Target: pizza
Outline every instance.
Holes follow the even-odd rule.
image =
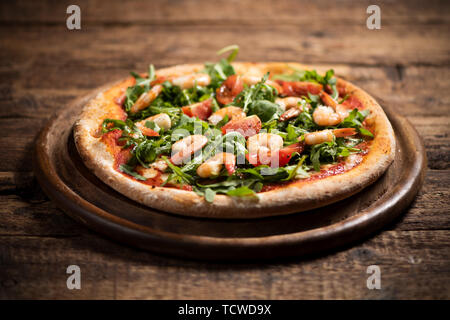
[[[109,86],[86,104],[74,126],[74,139],[82,160],[103,182],[124,195],[144,205],[167,212],[190,216],[216,218],[254,218],[299,212],[324,206],[351,196],[375,181],[385,172],[394,159],[395,139],[392,127],[382,108],[373,97],[349,82],[335,76],[333,69],[320,73],[312,67],[296,63],[269,62],[265,63],[233,62],[238,50],[237,46],[230,46],[218,53],[230,52],[228,56],[214,63],[180,65],[157,70],[151,64],[147,73],[131,73],[131,77]]]

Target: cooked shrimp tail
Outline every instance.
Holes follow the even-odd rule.
[[[221,152],[208,159],[197,168],[197,173],[200,177],[205,178],[213,177],[219,175],[223,165],[224,165],[229,175],[231,175],[235,172],[236,160],[235,155],[231,153]]]
[[[205,136],[201,135],[190,135],[178,141],[172,145],[172,155],[170,159],[173,164],[178,165],[185,163],[194,153],[201,149],[207,144],[208,140]]]

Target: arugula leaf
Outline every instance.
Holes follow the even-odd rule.
[[[355,107],[343,121],[340,125],[340,127],[344,127],[346,128],[350,127],[355,128],[361,127],[364,120],[370,113],[370,111],[368,110],[362,110],[360,111],[356,108]]]
[[[361,135],[362,133],[362,135],[370,138],[374,138],[374,135],[368,130],[362,127],[360,127],[356,130],[358,130]]]
[[[151,81],[152,83],[155,79],[155,69],[153,65],[151,64],[150,63],[148,74],[146,78],[141,77],[138,73],[134,72],[130,72],[131,75],[136,79],[136,83],[135,86],[138,86],[143,87],[148,91],[150,87]]]
[[[297,175],[297,171],[301,168],[307,156],[305,154],[304,156],[300,158],[299,162],[297,164],[289,173],[288,177],[284,179],[280,180],[283,181],[287,181],[291,180]]]
[[[226,59],[230,64],[236,57],[239,51],[239,46],[234,44],[235,45],[230,45],[223,48],[216,52],[218,53],[215,54],[220,55],[228,51],[232,51],[228,57]]]
[[[356,128],[361,135],[371,138],[374,138],[373,134],[368,130],[364,128],[362,123],[365,119],[370,113],[370,111],[366,109],[364,110],[359,110],[355,107],[343,121],[339,126],[345,128]]]
[[[335,162],[337,157],[346,157],[355,152],[360,152],[360,149],[354,148],[345,144],[345,138],[335,138],[330,142],[326,142],[316,145],[312,146],[310,152],[310,160],[314,167],[315,171],[320,171],[320,167],[321,163],[330,163]]]
[[[145,78],[141,77],[138,73],[134,72],[130,72],[132,76],[136,79],[136,84],[127,88],[125,94],[126,94],[126,98],[124,103],[125,109],[128,112],[133,105],[142,94],[150,90],[150,86],[151,82],[155,80],[155,70],[153,65],[151,64],[149,68],[148,76]]]
[[[207,201],[212,201],[214,195],[219,193],[237,197],[246,196],[251,196],[256,194],[254,193],[261,191],[263,184],[259,181],[255,179],[242,179],[234,175],[225,180],[220,182],[204,185],[197,183],[194,189],[197,194],[204,196]]]
[[[166,162],[168,166],[173,172],[175,174],[184,182],[187,184],[192,185],[194,182],[194,178],[190,175],[184,172],[178,167],[174,165],[168,160],[166,156],[162,156],[162,159]]]
[[[259,82],[252,86],[246,88],[237,95],[233,101],[233,105],[242,107],[244,112],[249,113],[250,105],[260,100],[266,100],[273,103],[276,97],[276,89],[269,85],[265,83],[268,79],[269,73],[266,73]]]
[[[145,127],[149,128],[158,133],[162,130],[154,121],[149,121],[148,119],[145,123]]]
[[[326,142],[312,146],[310,155],[310,159],[312,163],[315,170],[316,171],[320,171],[320,168],[321,162],[334,162],[337,154],[338,154],[336,142],[332,141],[333,142]]]
[[[219,55],[229,51],[232,51],[226,59],[222,59],[216,63],[206,63],[203,71],[209,75],[211,79],[210,87],[214,90],[218,88],[227,77],[236,73],[231,63],[237,55],[239,51],[239,47],[236,45],[230,45],[218,51],[217,54]]]
[[[122,172],[134,177],[135,178],[138,180],[144,181],[147,180],[146,178],[140,175],[136,172],[135,172],[133,167],[123,164],[119,166],[119,170]]]
[[[107,118],[106,120],[105,118],[102,124],[102,133],[107,133],[107,132],[119,129],[122,130],[126,126],[126,122],[121,120],[115,119],[111,119]],[[108,128],[109,123],[114,125]]]
[[[213,202],[214,198],[216,194],[217,193],[210,188],[206,188],[204,192],[205,200],[208,202]]]
[[[267,100],[258,100],[253,102],[252,102],[249,108],[249,114],[252,115],[252,114],[256,115],[264,122],[271,120],[278,111],[279,113],[279,108],[278,104],[275,103]]]
[[[283,74],[273,75],[273,79],[277,80],[290,81],[307,81],[319,83],[324,85],[329,84],[329,80],[331,82],[334,75],[334,71],[335,70],[331,69],[326,72],[325,76],[321,76],[314,70],[302,70],[288,66],[293,72],[289,74]]]
[[[314,121],[312,115],[309,111],[304,111],[294,120],[294,125],[299,127],[304,130],[310,131],[314,131],[319,129],[319,127]]]
[[[249,196],[253,196],[255,195],[255,191],[246,186],[243,186],[238,188],[229,190],[226,195],[238,197]]]
[[[349,94],[346,94],[343,98],[338,101],[338,104],[341,104],[347,100],[350,96]]]
[[[143,166],[147,168],[148,167],[147,163],[153,162],[156,159],[157,155],[153,145],[153,142],[150,140],[145,140],[145,141],[139,144],[138,145],[134,150],[134,154],[139,163]]]
[[[297,142],[297,138],[302,135],[308,132],[308,131],[303,128],[300,128],[295,126],[289,123],[286,129],[287,134],[285,140],[285,145],[288,145]]]

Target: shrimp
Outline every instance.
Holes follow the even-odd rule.
[[[202,164],[197,168],[197,173],[200,177],[204,178],[213,177],[219,175],[223,165],[224,165],[230,176],[235,172],[236,159],[235,155],[231,153],[221,152],[212,157],[208,159]]]
[[[286,81],[278,80],[278,83],[282,86],[282,90],[278,92],[285,96],[295,96],[299,97],[304,96],[308,96],[308,93],[314,94],[318,94],[324,87],[320,84],[311,82],[303,81]]]
[[[274,101],[283,109],[286,110],[280,117],[280,121],[284,121],[288,120],[297,116],[303,111],[300,104],[304,101],[304,100],[298,97],[287,97],[285,98],[278,98]],[[305,106],[309,109],[310,105],[309,104]]]
[[[150,105],[150,103],[154,101],[161,92],[163,88],[162,85],[157,85],[153,86],[149,91],[143,93],[137,100],[132,107],[131,106],[130,112],[134,114],[143,109],[144,109]]]
[[[356,134],[356,130],[353,128],[340,128],[342,129],[338,129],[330,130],[330,129],[319,131],[309,133],[305,134],[305,140],[304,140],[306,145],[313,145],[320,144],[326,142],[332,142],[334,137],[342,137],[351,136]]]
[[[248,85],[254,85],[261,81],[261,77],[248,75],[243,75],[245,76],[241,76],[242,81]],[[278,94],[282,92],[282,87],[276,82],[272,80],[269,79],[265,81],[265,83],[273,87],[277,90]]]
[[[208,74],[200,73],[194,73],[196,74],[192,74],[171,78],[169,78],[169,80],[172,84],[180,87],[183,89],[187,89],[192,88],[196,84],[200,86],[206,86],[210,84],[211,80],[210,76]]]
[[[171,120],[169,116],[165,113],[161,113],[147,118],[136,123],[136,125],[139,127],[137,128],[144,127],[146,122],[148,121],[152,121],[153,122],[161,128],[165,130],[167,130],[171,128]]]
[[[337,125],[342,122],[342,118],[338,113],[337,114],[333,108],[325,106],[319,106],[314,110],[313,115],[313,119],[316,124],[320,126],[332,126]]]
[[[265,133],[260,133],[255,135],[248,138],[247,145],[250,157],[257,155],[257,158],[261,164],[266,164],[270,162],[271,154],[276,155],[283,146],[283,138],[277,134]]]
[[[282,111],[287,110],[296,107],[300,106],[300,105],[303,100],[302,98],[296,97],[288,97],[284,98],[278,98],[274,101],[284,110]]]
[[[340,123],[348,116],[348,112],[346,107],[342,105],[337,103],[332,97],[323,91],[319,93],[321,99],[326,106],[319,106],[314,110],[313,115],[314,122],[320,126],[332,126],[336,125]]]
[[[176,142],[172,146],[172,155],[170,160],[173,164],[178,165],[185,163],[190,157],[193,154],[204,147],[208,141],[207,137],[200,135],[190,135]]]
[[[148,168],[142,167],[144,166],[139,165],[135,168],[136,172],[147,180],[147,182],[151,182],[155,185],[159,185],[165,180],[167,180],[163,177],[166,175],[164,172],[168,167],[167,163],[164,160],[160,159],[150,164]]]
[[[242,108],[234,106],[228,106],[230,107],[225,107],[220,109],[212,114],[208,119],[211,124],[215,125],[219,122],[227,115],[229,120],[234,120],[241,119],[246,117],[246,113],[244,112]]]

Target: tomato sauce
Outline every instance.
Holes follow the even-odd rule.
[[[344,173],[354,168],[360,164],[363,160],[363,156],[367,155],[369,151],[370,143],[371,142],[365,141],[354,147],[363,150],[358,154],[362,157],[356,161],[351,167],[343,159],[336,163],[323,169],[318,172],[312,172],[308,178],[300,180],[294,180],[283,182],[272,183],[264,185],[261,192],[265,192],[274,190],[282,188],[287,186],[293,183],[305,183]]]

